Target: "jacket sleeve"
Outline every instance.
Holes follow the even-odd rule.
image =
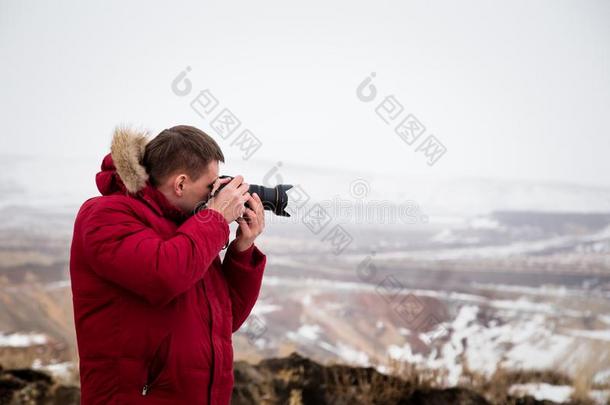
[[[186,291],[201,279],[228,240],[229,234],[229,226],[223,216],[216,211],[207,209],[202,210],[187,219],[177,230],[174,236],[165,240],[150,227],[137,217],[131,206],[126,202],[115,199],[98,203],[92,210],[83,224],[82,239],[84,254],[88,263],[99,276],[120,286],[142,297],[153,306],[165,306],[177,296]]]
[[[266,257],[254,244],[249,248],[241,253],[237,250],[232,242],[227,249],[222,265],[224,275],[228,283],[232,309],[233,324],[232,325],[232,331],[236,332],[244,322],[249,315],[258,297],[261,287],[263,274],[266,263]]]

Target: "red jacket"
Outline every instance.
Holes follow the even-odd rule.
[[[101,195],[84,201],[75,220],[70,263],[75,325],[80,363],[81,405],[109,404],[229,404],[233,385],[233,358],[232,335],[247,318],[258,296],[267,257],[254,245],[246,251],[238,252],[229,245],[223,262],[218,255],[229,240],[229,227],[225,219],[216,211],[205,209],[190,217],[185,216],[146,180],[140,179],[144,186],[134,194],[128,192],[113,162],[114,151],[104,158],[101,170],[95,178]],[[131,176],[123,167],[124,177]]]

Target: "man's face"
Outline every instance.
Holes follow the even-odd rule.
[[[186,212],[192,212],[198,202],[206,200],[212,192],[213,186],[219,175],[219,166],[218,161],[213,161],[209,163],[207,168],[203,174],[194,182],[189,179],[188,186],[185,186],[183,199],[184,199],[185,208],[187,208]]]
[[[170,177],[166,183],[158,188],[168,199],[172,203],[186,213],[192,213],[198,202],[207,200],[211,193],[215,182],[218,178],[219,174],[219,162],[214,160],[209,163],[207,167],[195,182],[186,174],[181,173]]]

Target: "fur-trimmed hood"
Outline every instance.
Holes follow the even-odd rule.
[[[106,155],[102,163],[101,170],[96,177],[96,183],[101,194],[108,195],[118,191],[123,191],[132,194],[136,194],[146,186],[149,178],[145,168],[141,163],[144,155],[146,145],[149,140],[148,135],[148,131],[138,130],[123,127],[119,127],[115,129],[112,139],[110,154]]]
[[[119,193],[132,196],[143,201],[159,214],[179,224],[186,220],[192,213],[184,212],[174,205],[155,187],[151,185],[146,169],[142,164],[145,148],[149,140],[147,131],[119,127],[114,132],[111,145],[111,152],[104,157],[101,167],[101,171],[96,174],[96,182],[98,189],[103,196]]]

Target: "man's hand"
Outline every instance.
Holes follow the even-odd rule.
[[[253,244],[255,239],[263,232],[265,225],[264,208],[261,200],[257,193],[253,193],[253,195],[249,197],[248,202],[249,208],[246,208],[244,213],[243,218],[236,218],[239,225],[236,232],[236,238],[233,243],[235,244],[237,251],[245,251]]]
[[[207,204],[207,208],[215,210],[222,214],[226,221],[230,223],[243,215],[246,209],[244,205],[251,197],[248,191],[249,185],[243,181],[243,177],[239,174],[227,183]],[[213,192],[217,189],[219,185],[224,183],[229,179],[219,179],[216,183]]]

